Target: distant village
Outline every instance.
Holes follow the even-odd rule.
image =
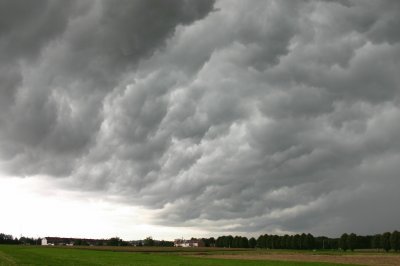
[[[195,238],[188,239],[180,238],[173,241],[163,240],[156,240],[151,237],[148,237],[142,240],[134,240],[126,241],[118,237],[115,237],[107,239],[76,238],[64,237],[55,237],[33,238],[23,237],[17,238],[7,234],[0,233],[0,244],[12,244],[31,245],[54,246],[133,246],[137,247],[144,246],[173,247],[215,247],[215,240],[213,237],[209,238],[203,238],[199,239]]]
[[[191,247],[205,247],[207,242],[202,239],[198,239],[192,238],[188,240],[184,239],[176,239],[173,241],[158,240],[154,240],[150,237],[143,240],[125,241],[119,238],[103,239],[72,238],[54,237],[45,237],[40,240],[40,244],[47,246],[61,246],[59,245],[70,246],[78,245],[80,246],[84,245],[91,246],[105,246],[109,245],[114,246],[158,246]],[[214,247],[214,244],[210,245]]]

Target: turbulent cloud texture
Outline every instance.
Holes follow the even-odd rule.
[[[0,1],[0,160],[2,169],[19,176],[46,175],[65,179],[68,189],[97,192],[117,197],[119,201],[153,210],[155,223],[173,226],[198,226],[212,231],[253,232],[307,232],[332,234],[349,230],[361,233],[394,229],[400,223],[400,215],[394,211],[399,200],[400,120],[400,1],[249,1],[231,0],[205,1],[185,0],[163,1],[36,1],[15,1]]]

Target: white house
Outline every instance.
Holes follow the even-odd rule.
[[[174,244],[175,247],[204,247],[204,244],[202,240],[196,239],[187,240],[181,239],[175,239]]]

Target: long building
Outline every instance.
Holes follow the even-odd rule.
[[[72,238],[52,237],[46,237],[41,240],[41,245],[66,245],[70,246],[75,245],[105,245],[107,244],[107,240],[101,239],[96,239],[76,238]]]

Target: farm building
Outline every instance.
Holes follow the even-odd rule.
[[[204,247],[205,245],[203,241],[199,239],[183,240],[185,239],[175,239],[174,244],[175,247]]]
[[[76,245],[104,245],[106,244],[106,240],[92,239],[70,238],[54,237],[46,237],[41,240],[41,245],[65,245],[69,246]]]
[[[41,245],[73,245],[74,241],[74,239],[73,238],[69,238],[51,237],[46,237],[41,240]]]

